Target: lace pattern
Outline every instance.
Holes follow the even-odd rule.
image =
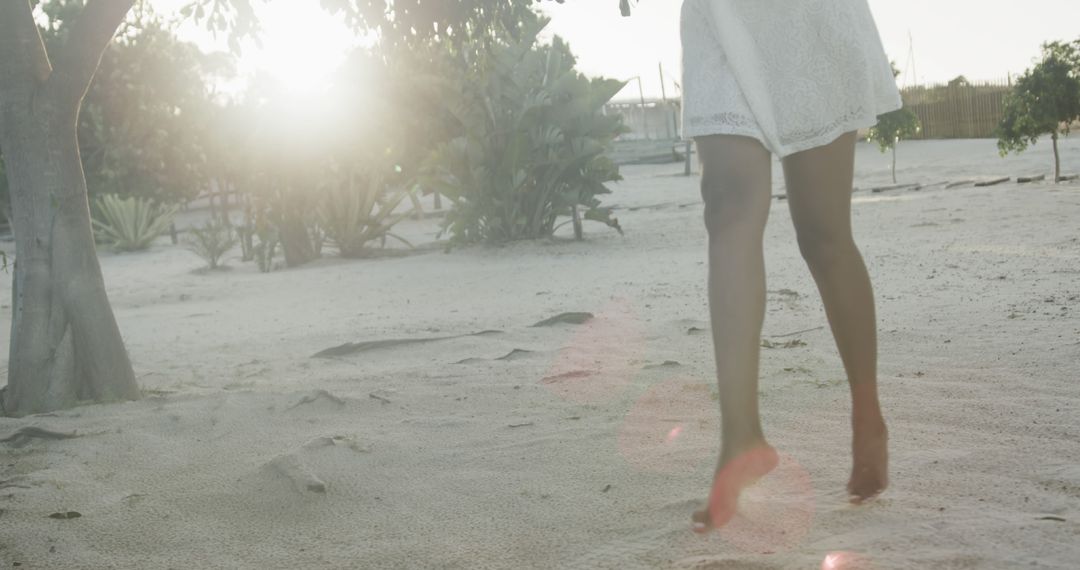
[[[682,16],[684,132],[688,138],[713,134],[736,134],[755,137],[781,157],[831,142],[843,133],[875,124],[878,115],[901,107],[900,97],[866,0],[684,0]]]

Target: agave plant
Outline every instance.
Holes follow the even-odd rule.
[[[448,102],[450,110],[460,125],[461,135],[438,147],[429,159],[422,183],[455,202],[444,227],[456,241],[502,242],[551,236],[560,217],[570,218],[580,239],[582,219],[599,221],[622,231],[609,210],[600,207],[599,195],[610,193],[605,183],[621,179],[616,165],[604,155],[611,141],[626,130],[621,117],[603,115],[603,106],[626,84],[615,80],[589,79],[574,70],[574,59],[565,43],[556,37],[551,46],[537,46],[537,37],[546,21],[522,34],[521,39],[478,51],[476,67],[450,93],[460,94]]]
[[[319,211],[319,223],[330,242],[336,246],[343,257],[357,257],[362,255],[368,243],[378,239],[384,246],[387,237],[392,237],[411,247],[409,242],[391,231],[394,226],[412,213],[412,209],[402,212],[395,212],[404,200],[412,196],[412,190],[405,188],[386,188],[380,176],[372,176],[362,183],[358,183],[356,173],[350,173],[345,182],[331,189],[327,192]]]
[[[99,242],[111,244],[114,250],[124,252],[146,250],[156,238],[169,228],[179,207],[174,205],[161,205],[148,198],[138,197],[122,198],[113,194],[99,196],[95,201],[96,217],[92,219],[96,238]]]

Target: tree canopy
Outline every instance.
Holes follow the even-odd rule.
[[[568,49],[537,46],[533,35],[541,21],[533,0],[325,0],[319,3],[369,42],[348,60],[328,94],[338,102],[298,101],[267,90],[221,106],[212,92],[217,63],[181,41],[138,0],[13,0],[0,3],[0,135],[17,255],[8,384],[0,399],[5,414],[22,415],[71,406],[78,402],[137,398],[138,385],[108,298],[94,247],[95,230],[105,227],[101,219],[91,223],[88,197],[96,192],[140,197],[95,199],[94,204],[108,203],[115,226],[147,230],[122,234],[130,244],[149,245],[167,222],[144,212],[172,212],[148,201],[182,201],[207,190],[218,197],[239,196],[244,219],[238,230],[244,258],[269,271],[279,244],[290,266],[320,256],[324,244],[335,245],[341,255],[361,255],[369,242],[384,244],[408,199],[415,205],[423,168],[447,167],[427,158],[442,144],[469,136],[476,147],[497,147],[504,133],[484,123],[485,94],[509,93],[511,79],[532,106],[503,105],[500,112],[524,114],[514,134],[520,156],[512,181],[529,172],[528,203],[536,210],[542,233],[551,233],[557,216],[572,217],[579,234],[581,217],[609,222],[594,195],[606,192],[603,182],[617,178],[617,169],[602,157],[606,144],[622,125],[598,112],[615,87],[576,76]],[[191,0],[179,13],[226,37],[233,51],[259,31],[259,0]],[[528,79],[492,72],[497,62],[524,56],[531,62]],[[206,243],[229,244],[232,221],[225,215],[205,231]],[[503,179],[476,161],[475,176],[496,187]],[[474,207],[481,197],[462,194],[453,207]],[[482,118],[480,123],[461,121],[462,113]],[[457,86],[460,97],[449,97],[445,89]],[[122,223],[127,211],[135,214],[131,224]]]
[[[1060,134],[1068,134],[1072,123],[1080,119],[1080,39],[1072,42],[1051,42],[1044,45],[1041,60],[1017,79],[1012,93],[1006,98],[1003,118],[1000,125],[998,147],[1002,156],[1012,152],[1021,152],[1045,135],[1050,135],[1054,143],[1055,165],[1055,179],[1060,177],[1060,160],[1057,143]]]

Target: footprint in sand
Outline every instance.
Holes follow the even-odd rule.
[[[296,450],[273,458],[264,465],[261,472],[272,479],[287,481],[299,494],[327,494],[330,490],[328,479],[336,475],[348,474],[358,455],[370,452],[370,448],[353,438],[342,436],[314,438]]]

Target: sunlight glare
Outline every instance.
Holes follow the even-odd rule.
[[[821,570],[866,570],[870,568],[869,561],[857,553],[844,551],[830,552],[822,562]]]
[[[263,72],[280,82],[282,89],[298,94],[311,94],[324,90],[333,74],[356,44],[354,35],[340,19],[321,9],[317,2],[277,2],[260,5],[258,12],[261,29],[259,40],[244,43],[240,65],[242,74]]]

